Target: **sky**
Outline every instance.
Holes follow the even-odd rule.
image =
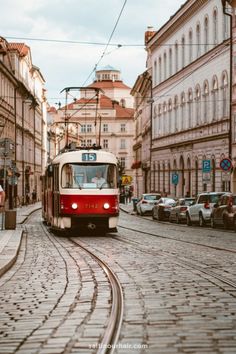
[[[23,42],[30,47],[33,64],[39,68],[46,82],[47,97],[50,104],[54,105],[59,102],[63,102],[64,95],[59,92],[68,86],[86,86],[93,82],[95,76],[94,69],[109,65],[121,71],[122,81],[132,88],[138,76],[146,69],[146,52],[144,46],[144,34],[148,26],[153,26],[154,30],[158,30],[181,6],[186,0],[126,0],[11,0],[0,0],[1,7],[0,14],[0,35],[10,42]],[[87,43],[66,43],[66,41],[85,42]]]

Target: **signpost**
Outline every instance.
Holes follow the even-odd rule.
[[[175,173],[172,173],[172,184],[177,185],[179,181],[179,176],[177,172],[173,172]]]
[[[122,185],[130,185],[132,181],[132,177],[127,175],[123,175],[122,178]]]
[[[202,160],[202,179],[204,183],[210,182],[211,178],[211,160],[207,159],[208,160],[204,159],[206,160]]]
[[[220,163],[220,167],[222,171],[226,172],[230,172],[232,168],[232,162],[229,158],[225,158],[221,160]]]

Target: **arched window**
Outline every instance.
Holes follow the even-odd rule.
[[[188,119],[187,128],[191,128],[192,126],[193,109],[193,94],[192,89],[189,89],[188,94]]]
[[[164,102],[163,107],[163,135],[167,134],[166,133],[166,127],[167,121],[166,123],[167,117],[167,107],[166,102]]]
[[[164,80],[166,80],[167,76],[167,60],[166,51],[164,54]]]
[[[216,75],[213,79],[212,90],[212,109],[213,121],[216,120],[217,120],[218,114],[218,81]]]
[[[169,76],[173,75],[172,74],[172,50],[170,47],[169,52]]]
[[[157,123],[158,131],[158,135],[162,134],[161,133],[161,121],[162,111],[161,104],[159,104],[158,107],[158,125]]]
[[[224,14],[223,15],[223,40],[227,39],[229,35],[228,32],[228,16]]]
[[[203,123],[207,123],[208,118],[209,104],[209,86],[208,81],[205,81],[203,87],[203,100],[204,104],[203,111]]]
[[[200,57],[201,53],[201,43],[200,28],[200,24],[198,24],[196,28],[196,50],[197,58]]]
[[[155,59],[154,64],[154,71],[153,75],[154,79],[154,85],[157,85],[157,63]]]
[[[223,117],[227,117],[228,113],[229,104],[228,95],[228,79],[227,74],[228,73],[224,72],[222,78],[222,115]]]
[[[165,193],[166,192],[165,187],[165,162],[163,162],[163,193]]]
[[[184,68],[185,64],[185,37],[183,36],[181,41],[182,49],[182,68]]]
[[[192,30],[190,30],[189,33],[189,63],[191,63],[193,58],[193,39]]]
[[[171,133],[172,131],[172,103],[171,98],[168,103],[168,107],[169,117],[168,124],[167,133]]]
[[[180,129],[181,131],[185,129],[185,96],[184,91],[181,95],[181,110],[180,125]]]
[[[215,191],[215,187],[216,171],[216,167],[215,158],[213,157],[211,162],[212,172],[212,191]]]
[[[201,100],[200,102],[201,97],[201,93],[199,85],[198,84],[195,90],[195,94],[196,108],[196,125],[200,125],[201,117]]]
[[[175,46],[175,70],[177,73],[178,69],[178,44],[176,41]]]
[[[195,195],[199,194],[198,193],[198,161],[196,158],[195,165]]]
[[[174,130],[175,132],[178,131],[178,98],[179,97],[175,96],[174,101]]]
[[[204,49],[206,53],[208,49],[209,37],[209,32],[208,17],[206,16],[204,20]]]
[[[161,76],[162,72],[162,61],[160,56],[159,59],[159,83],[161,83],[162,79],[162,74]]]
[[[216,7],[213,12],[213,42],[216,46],[218,42],[218,15]],[[227,16],[222,16],[225,17]]]

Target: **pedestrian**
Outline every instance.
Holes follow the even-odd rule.
[[[32,201],[34,204],[37,200],[37,194],[35,190],[35,188],[32,193]]]

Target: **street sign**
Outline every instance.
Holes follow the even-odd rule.
[[[209,172],[204,172],[202,176],[203,182],[210,182],[211,178],[211,173]]]
[[[179,177],[178,173],[174,172],[173,174],[172,172],[172,184],[177,185],[179,181]]]
[[[229,158],[225,158],[221,160],[220,163],[220,167],[222,170],[223,171],[227,172],[231,171],[232,167],[232,162]]]
[[[227,182],[229,182],[231,178],[230,173],[231,172],[222,172],[222,181]]]
[[[211,160],[203,160],[202,163],[202,171],[203,173],[207,173],[211,172]]]
[[[127,175],[123,175],[122,178],[122,185],[127,185],[131,184],[132,180],[132,177]]]

